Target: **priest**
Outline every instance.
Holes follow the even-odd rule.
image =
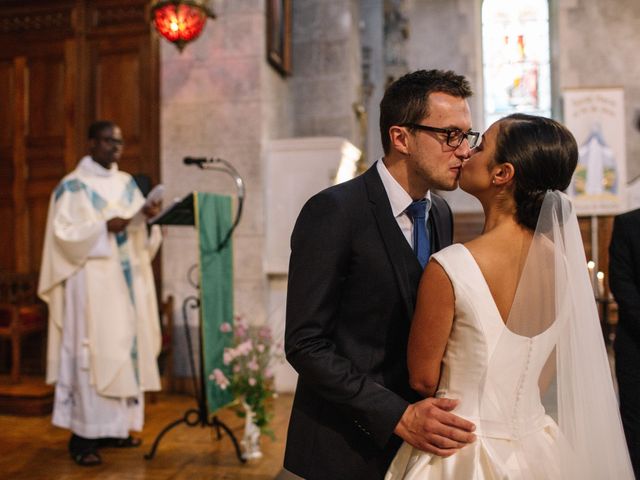
[[[144,418],[144,392],[160,390],[160,382],[157,361],[161,343],[159,319],[151,262],[161,242],[159,227],[154,226],[149,233],[145,219],[159,212],[160,202],[146,201],[132,177],[118,169],[117,163],[122,153],[123,140],[120,128],[111,121],[97,121],[88,130],[89,154],[81,159],[75,170],[63,178],[51,195],[48,214],[38,292],[49,308],[49,321],[47,359],[47,383],[56,384],[52,423],[72,431],[68,446],[72,458],[78,465],[90,466],[102,463],[100,452],[101,447],[133,447],[140,445],[140,439],[130,436],[130,430],[141,431]]]

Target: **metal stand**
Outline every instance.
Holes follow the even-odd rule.
[[[216,416],[209,417],[207,409],[205,389],[205,380],[202,361],[200,363],[200,374],[199,383],[195,373],[195,361],[193,355],[193,348],[188,324],[187,307],[189,306],[193,309],[199,308],[200,302],[199,298],[195,296],[188,296],[183,303],[183,314],[185,333],[185,337],[187,341],[188,351],[192,376],[194,384],[194,390],[198,407],[189,409],[184,414],[182,418],[176,420],[165,426],[155,439],[150,451],[144,455],[145,459],[150,460],[154,458],[158,446],[163,436],[175,427],[183,423],[190,427],[194,427],[198,425],[202,427],[215,427],[218,441],[222,438],[221,428],[229,436],[234,446],[237,458],[242,463],[246,463],[246,459],[243,456],[238,442],[232,431]],[[201,349],[202,343],[202,333],[200,329],[199,334],[199,344]]]
[[[218,439],[222,438],[222,430],[227,433],[233,443],[238,460],[244,464],[246,460],[242,455],[238,441],[230,429],[214,415],[210,418],[208,413],[205,388],[205,380],[204,365],[200,354],[199,383],[196,373],[192,342],[188,324],[187,307],[194,309],[200,307],[200,299],[195,296],[190,296],[184,299],[182,310],[191,372],[197,404],[197,408],[188,409],[182,417],[168,424],[157,436],[149,453],[143,456],[149,460],[154,457],[159,443],[163,436],[175,427],[183,423],[188,426],[215,427]],[[235,168],[228,162],[220,158],[192,157],[185,157],[182,162],[186,165],[195,165],[204,170],[220,171],[226,173],[232,177],[236,186],[238,201],[235,220],[215,251],[219,252],[227,246],[241,218],[245,192],[243,180]],[[166,217],[163,211],[152,223],[175,225],[195,225],[193,206],[186,214],[188,220],[184,220],[185,212],[178,212],[179,221]],[[199,343],[200,353],[202,353],[202,332],[200,328],[199,333]],[[182,208],[185,199],[175,204],[169,212],[178,207]],[[190,270],[188,276],[189,281],[195,288],[199,288],[198,282],[192,282],[190,277],[192,270]]]

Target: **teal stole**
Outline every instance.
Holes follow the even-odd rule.
[[[213,194],[194,192],[194,214],[199,241],[200,285],[200,312],[202,365],[204,374],[203,382],[208,409],[211,414],[234,400],[230,389],[222,390],[209,378],[214,369],[218,368],[224,372],[227,378],[231,377],[230,367],[223,364],[224,349],[232,346],[232,336],[223,334],[220,329],[223,323],[233,324],[234,311],[233,300],[233,265],[232,244],[230,240],[225,247],[219,250],[220,245],[232,225],[231,197]]]

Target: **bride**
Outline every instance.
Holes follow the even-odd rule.
[[[462,169],[459,186],[480,200],[486,216],[483,235],[465,244],[455,244],[433,255],[422,277],[409,342],[408,362],[412,387],[424,396],[456,398],[460,401],[455,413],[475,423],[477,440],[446,458],[422,452],[404,442],[388,470],[386,480],[407,479],[633,479],[591,285],[588,276],[580,231],[570,198],[560,192],[568,187],[578,159],[576,141],[567,129],[551,119],[518,114],[503,118],[491,126]]]

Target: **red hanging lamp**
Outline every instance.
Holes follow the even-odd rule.
[[[186,44],[196,39],[202,31],[208,18],[215,18],[215,14],[207,7],[206,0],[156,0],[151,9],[151,14],[152,20],[157,31],[166,39],[176,45],[181,52]]]

